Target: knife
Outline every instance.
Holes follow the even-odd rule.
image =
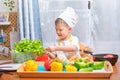
[[[94,52],[87,50],[83,50],[84,53],[94,55],[92,53]],[[80,51],[82,51],[81,48]]]
[[[94,55],[92,54],[93,52],[87,50],[83,50],[84,53]]]
[[[0,68],[12,68],[12,66],[0,66]]]

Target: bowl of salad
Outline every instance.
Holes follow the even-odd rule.
[[[16,43],[14,43],[14,47],[12,51],[11,50],[11,55],[13,62],[18,63],[22,63],[30,59],[35,59],[36,56],[43,55],[44,51],[44,49],[41,41],[39,40],[32,40],[25,38]]]

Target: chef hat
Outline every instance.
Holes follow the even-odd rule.
[[[67,7],[63,12],[63,14],[62,12],[58,18],[60,18],[64,20],[70,27],[75,27],[76,24],[78,20],[78,17],[76,13],[73,8],[69,7]]]

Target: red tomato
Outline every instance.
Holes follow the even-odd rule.
[[[36,61],[45,61],[49,59],[50,58],[46,55],[40,55],[42,56],[37,56]]]
[[[51,66],[51,64],[53,61],[53,59],[48,59],[50,60],[46,60],[44,64],[44,66],[46,70],[50,70]]]
[[[105,55],[105,58],[113,58],[113,55],[109,54]]]

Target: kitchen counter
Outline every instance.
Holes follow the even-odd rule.
[[[19,78],[19,76],[15,73],[17,72],[12,72],[12,74],[3,74],[1,79],[0,77],[0,80],[120,80],[120,62],[117,62],[115,66],[113,66],[113,69],[114,71],[110,78],[111,79],[85,79],[71,78],[58,78],[60,79],[56,78]],[[33,73],[33,75],[34,75],[34,74]],[[87,77],[87,76],[86,75],[86,77]]]

